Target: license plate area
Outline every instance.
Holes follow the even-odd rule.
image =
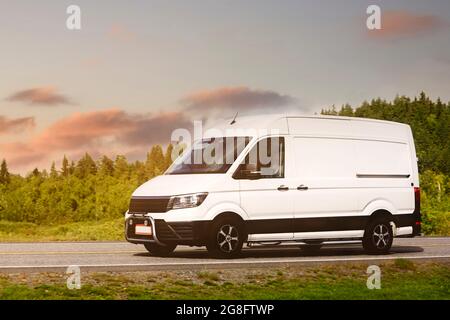
[[[141,224],[136,224],[135,227],[135,234],[138,235],[145,235],[150,236],[153,234],[152,231],[152,227],[147,225]]]

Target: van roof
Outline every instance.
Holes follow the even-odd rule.
[[[300,133],[344,135],[349,136],[387,138],[387,139],[398,138],[407,139],[410,131],[408,124],[382,120],[364,118],[323,115],[285,114],[269,114],[267,115],[243,116],[237,116],[234,123],[232,125],[232,118],[220,121],[213,125],[206,128],[204,137],[247,135],[254,135],[259,136],[268,134],[267,130],[276,130],[280,134],[296,134]],[[323,122],[308,121],[308,119],[321,119],[328,120]],[[247,134],[249,130],[253,130],[254,134]],[[335,120],[331,123],[330,124],[330,120]],[[294,120],[291,123],[290,119]]]
[[[240,128],[253,128],[257,129],[268,128],[272,127],[277,121],[285,119],[294,118],[328,119],[336,120],[355,121],[360,121],[380,123],[395,125],[400,125],[407,126],[406,124],[397,122],[376,119],[355,117],[338,116],[330,115],[317,115],[295,114],[266,114],[268,115],[241,116],[237,115],[236,119],[234,124],[231,124],[233,118],[224,119],[220,120],[214,124],[211,128],[223,128],[227,127],[231,129],[235,127]]]

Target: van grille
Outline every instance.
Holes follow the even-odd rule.
[[[178,222],[166,223],[164,220],[158,219],[155,222],[156,234],[159,240],[165,242],[163,241],[180,240],[192,240],[194,236],[193,224],[189,222]]]
[[[131,198],[129,208],[129,213],[141,213],[162,212],[167,212],[167,207],[170,197],[156,197],[154,198]]]

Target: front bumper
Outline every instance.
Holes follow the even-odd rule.
[[[142,215],[130,215],[125,221],[125,237],[127,241],[135,244],[152,243],[157,243],[161,245],[171,244],[197,245],[201,246],[206,244],[206,236],[209,224],[209,221],[197,221],[175,222],[167,222],[163,219],[154,219],[153,217]],[[135,225],[147,223],[152,229],[152,235],[139,235],[135,234]]]

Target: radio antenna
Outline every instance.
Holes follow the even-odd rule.
[[[236,119],[238,115],[238,113],[237,111],[233,119],[230,123],[230,125],[234,125],[232,124],[236,123]]]

